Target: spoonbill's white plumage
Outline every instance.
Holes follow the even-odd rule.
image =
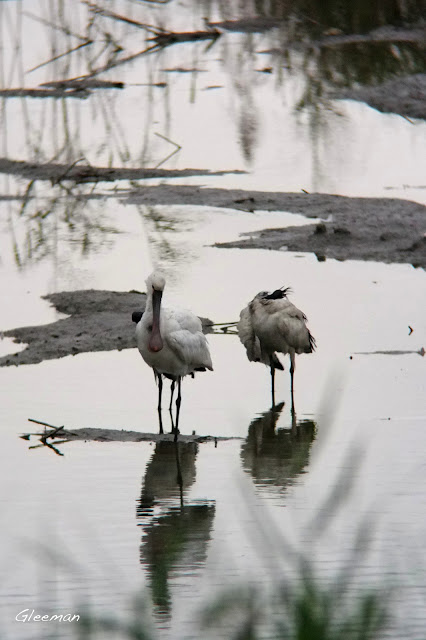
[[[287,299],[290,288],[280,288],[271,293],[264,291],[257,294],[253,299],[240,313],[240,319],[237,325],[239,337],[245,347],[249,361],[260,362],[270,367],[271,377],[272,406],[275,406],[275,369],[284,369],[276,353],[290,354],[291,395],[292,405],[294,409],[294,386],[295,354],[310,353],[315,350],[315,340],[307,327],[305,314]]]
[[[164,276],[159,272],[154,272],[146,279],[147,291],[146,307],[136,326],[136,335],[138,348],[145,362],[153,369],[158,385],[158,408],[160,429],[162,433],[161,405],[162,395],[162,376],[172,379],[171,388],[170,413],[172,408],[173,391],[177,382],[178,394],[176,402],[176,421],[173,428],[177,436],[181,398],[181,379],[188,375],[194,376],[197,371],[213,370],[212,362],[206,338],[202,331],[202,325],[200,319],[190,311],[185,309],[162,307],[162,297],[166,282]],[[139,315],[136,311],[132,316],[135,321]]]

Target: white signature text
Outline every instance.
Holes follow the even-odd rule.
[[[76,614],[69,613],[61,614],[37,614],[34,609],[24,609],[16,615],[15,619],[19,622],[49,622],[53,621],[66,622],[78,622],[80,619],[80,615]]]

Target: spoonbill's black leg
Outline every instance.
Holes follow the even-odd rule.
[[[177,377],[178,389],[178,393],[176,403],[176,414],[175,435],[175,440],[177,440],[177,438],[179,431],[179,418],[181,403],[181,377]]]
[[[158,387],[158,405],[157,407],[159,423],[159,434],[163,434],[162,414],[161,410],[162,402],[162,390],[163,386],[162,375],[155,372],[155,375],[157,379]]]

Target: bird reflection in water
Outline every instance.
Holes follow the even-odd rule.
[[[296,478],[305,471],[308,464],[311,446],[316,436],[316,422],[306,419],[298,421],[294,410],[291,411],[292,421],[291,429],[276,429],[277,422],[285,403],[280,403],[253,420],[249,426],[248,433],[241,450],[241,457],[244,470],[251,474],[256,485],[267,490],[273,487],[284,489],[293,484]]]
[[[137,519],[143,533],[140,549],[140,562],[146,568],[155,612],[164,623],[171,618],[172,599],[170,589],[170,579],[182,573],[193,573],[205,563],[216,508],[212,501],[200,500],[185,503],[186,494],[195,481],[196,473],[195,463],[199,445],[193,442],[159,441],[156,445],[153,455],[147,467],[142,486],[141,495],[137,505]]]

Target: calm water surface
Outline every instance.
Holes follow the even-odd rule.
[[[86,288],[118,290],[141,289],[152,266],[161,264],[167,276],[166,299],[219,322],[237,321],[240,309],[260,290],[291,285],[293,302],[305,311],[318,344],[317,353],[297,358],[294,421],[289,410],[289,367],[277,377],[277,410],[271,413],[268,369],[248,362],[236,335],[209,335],[214,371],[183,383],[182,432],[235,437],[228,441],[181,446],[178,452],[167,444],[72,442],[59,447],[64,457],[17,438],[29,429],[28,417],[67,427],[101,427],[152,431],[156,429],[156,391],[152,374],[135,350],[80,355],[30,366],[0,369],[0,416],[2,434],[0,635],[18,640],[75,637],[73,625],[15,622],[15,616],[25,608],[41,613],[79,613],[86,604],[98,615],[129,615],[135,594],[142,588],[152,606],[149,614],[160,638],[199,638],[199,607],[224,588],[252,582],[267,589],[282,576],[294,576],[296,551],[306,551],[324,584],[351,560],[358,528],[367,517],[371,519],[371,543],[360,561],[355,583],[396,589],[398,604],[387,638],[421,640],[426,630],[423,543],[425,536],[425,360],[419,352],[426,346],[425,273],[408,265],[326,261],[320,264],[312,254],[214,249],[212,243],[237,237],[240,232],[303,223],[302,217],[280,212],[239,213],[204,207],[137,207],[125,204],[111,190],[129,185],[97,185],[93,191],[103,199],[81,200],[93,186],[62,187],[38,182],[25,208],[15,199],[0,201],[0,253],[1,329],[50,322],[60,317],[40,296],[50,292]],[[424,201],[422,185],[425,125],[348,102],[322,106],[322,119],[314,122],[313,111],[294,112],[307,79],[297,71],[274,66],[272,74],[257,71],[267,63],[254,52],[274,43],[264,35],[230,34],[209,50],[204,43],[167,49],[104,73],[101,78],[125,80],[124,91],[103,91],[83,100],[2,99],[1,153],[13,160],[71,162],[83,157],[93,165],[155,166],[174,149],[157,132],[183,146],[165,168],[245,169],[249,174],[185,179],[186,184],[292,191],[302,188],[345,195],[390,195]],[[80,35],[87,26],[86,9],[49,15],[49,3],[3,2],[0,7],[4,44],[3,87],[28,86],[84,73],[97,62],[93,48],[28,72],[78,42],[25,15],[23,10],[56,23],[60,19]],[[130,25],[97,18],[97,29],[108,28],[130,53],[144,42]],[[327,517],[327,495],[343,478],[352,478],[352,490],[324,529],[317,514]],[[3,195],[24,195],[29,181],[1,175]],[[163,7],[166,25],[189,29],[188,14]],[[134,3],[115,3],[115,10],[149,22]],[[177,66],[203,69],[191,74],[167,70]],[[191,13],[194,28],[200,28],[202,15]],[[145,85],[167,79],[168,88]],[[14,34],[19,39],[18,53],[12,46]],[[11,345],[0,341],[5,354]]]

